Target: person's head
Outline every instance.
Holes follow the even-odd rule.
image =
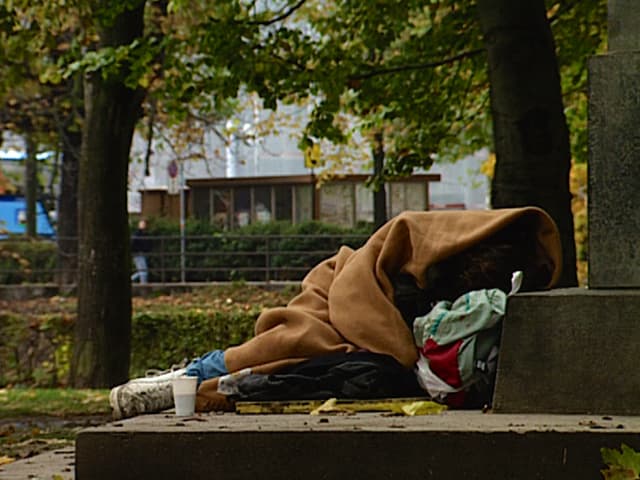
[[[473,246],[430,267],[426,273],[426,282],[431,294],[435,300],[447,300],[452,301],[467,292],[474,290],[498,288],[508,293],[511,287],[512,272],[519,270],[523,271],[523,291],[544,287],[544,279],[540,278],[535,266],[536,252],[536,234],[523,222],[516,222],[510,226]]]
[[[145,230],[147,225],[146,220],[144,219],[140,219],[138,222],[138,229],[143,230]]]

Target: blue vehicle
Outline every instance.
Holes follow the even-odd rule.
[[[26,202],[24,197],[13,195],[0,195],[0,238],[6,238],[10,235],[16,235],[25,234],[26,228]],[[47,237],[53,237],[55,232],[48,215],[41,202],[36,202],[36,231],[38,236]]]

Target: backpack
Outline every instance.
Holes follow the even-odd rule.
[[[416,345],[420,352],[416,368],[416,373],[420,384],[434,400],[448,405],[453,408],[479,408],[491,403],[494,388],[502,320],[508,295],[500,289],[484,289],[467,292],[453,302],[445,301],[437,302],[430,312],[423,316],[416,318],[413,324],[413,332]]]

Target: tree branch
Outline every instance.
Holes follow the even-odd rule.
[[[269,20],[263,21],[250,21],[245,23],[251,25],[255,25],[268,26],[279,22],[284,20],[290,16],[296,11],[300,8],[306,3],[306,0],[299,0],[297,4],[294,5],[286,11],[280,15]]]
[[[484,49],[475,49],[473,50],[467,51],[451,57],[434,62],[424,63],[425,64],[405,65],[377,70],[373,70],[369,72],[351,77],[351,80],[365,80],[377,76],[417,70],[423,70],[453,63],[466,58],[470,58],[485,51]]]
[[[269,26],[276,23],[280,22],[286,19],[303,6],[306,0],[299,0],[296,4],[292,6],[281,14],[277,16],[267,20],[258,21],[258,20],[243,21],[235,20],[231,20],[230,23],[237,25]],[[209,17],[209,20],[216,23],[220,23],[223,21],[219,18]]]

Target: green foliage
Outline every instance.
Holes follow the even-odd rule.
[[[144,376],[146,370],[153,367],[167,368],[182,359],[190,360],[211,350],[239,344],[251,338],[254,325],[260,310],[252,306],[248,311],[224,312],[212,311],[199,308],[191,308],[187,310],[177,309],[166,312],[141,313],[133,315],[132,340],[132,357],[131,376]]]
[[[552,29],[554,35],[561,76],[561,83],[567,121],[570,131],[572,157],[576,163],[586,163],[588,146],[587,132],[588,59],[594,55],[604,53],[607,45],[607,2],[603,0],[571,3],[546,0],[549,10]]]
[[[52,283],[57,259],[56,243],[46,240],[31,240],[23,238],[5,240],[0,243],[0,281],[4,284],[35,283]]]
[[[24,90],[25,80],[34,83],[29,95],[43,97],[38,90],[78,72],[100,72],[104,77],[127,67],[126,85],[148,89],[149,106],[153,103],[155,121],[170,126],[200,118],[202,124],[221,123],[241,107],[236,100],[239,92],[257,92],[265,108],[276,109],[280,102],[310,101],[314,107],[301,144],[324,138],[336,143],[349,141],[357,131],[366,137],[374,131],[384,131],[387,163],[383,176],[405,175],[418,167],[427,167],[434,161],[451,160],[490,144],[489,90],[483,41],[476,19],[476,2],[365,1],[357,2],[307,0],[303,3],[292,0],[260,5],[234,0],[214,2],[172,0],[163,7],[155,2],[146,2],[145,34],[124,45],[98,48],[98,32],[126,10],[138,7],[143,0],[120,2],[30,2],[18,0],[0,9],[0,51],[10,60],[0,77],[10,97]],[[606,37],[606,0],[587,2],[545,1],[556,42],[567,118],[571,131],[573,157],[579,162],[586,159],[586,59],[604,49]],[[56,90],[61,105],[69,105],[69,94]],[[40,107],[33,110],[32,118],[42,111],[47,118],[53,116]],[[340,117],[346,113],[352,116],[348,123]]]
[[[632,480],[640,478],[640,454],[629,446],[622,444],[620,450],[615,449],[603,448],[601,450],[602,459],[607,468],[602,470],[603,478],[607,480]]]
[[[188,221],[185,230],[188,240],[185,246],[186,279],[193,282],[241,280],[262,281],[266,279],[266,267],[281,269],[269,280],[300,280],[311,267],[332,255],[344,244],[356,248],[362,245],[371,231],[371,225],[362,225],[354,230],[314,221],[293,224],[286,222],[255,223],[229,232],[223,232],[202,221]],[[155,238],[152,253],[147,257],[151,281],[174,282],[180,280],[180,240],[178,223],[153,218],[148,221],[148,234]]]
[[[0,357],[3,367],[0,371],[0,385],[27,383],[36,386],[55,386],[65,383],[69,369],[70,355],[70,345],[73,333],[74,316],[68,313],[45,313],[25,316],[18,313],[5,311],[0,313]]]
[[[230,285],[200,289],[188,294],[150,298],[135,297],[132,320],[132,350],[130,376],[143,376],[148,369],[165,369],[185,358],[190,360],[215,348],[224,348],[242,343],[253,336],[255,322],[262,309],[284,305],[300,290],[296,288],[280,291],[271,291],[239,283]],[[55,297],[24,302],[5,303],[0,313],[0,386],[58,387],[67,386],[76,312],[76,301],[72,298]]]
[[[109,390],[66,389],[10,388],[0,390],[0,418],[4,418],[20,416],[58,416],[108,414],[110,410],[108,398]]]

